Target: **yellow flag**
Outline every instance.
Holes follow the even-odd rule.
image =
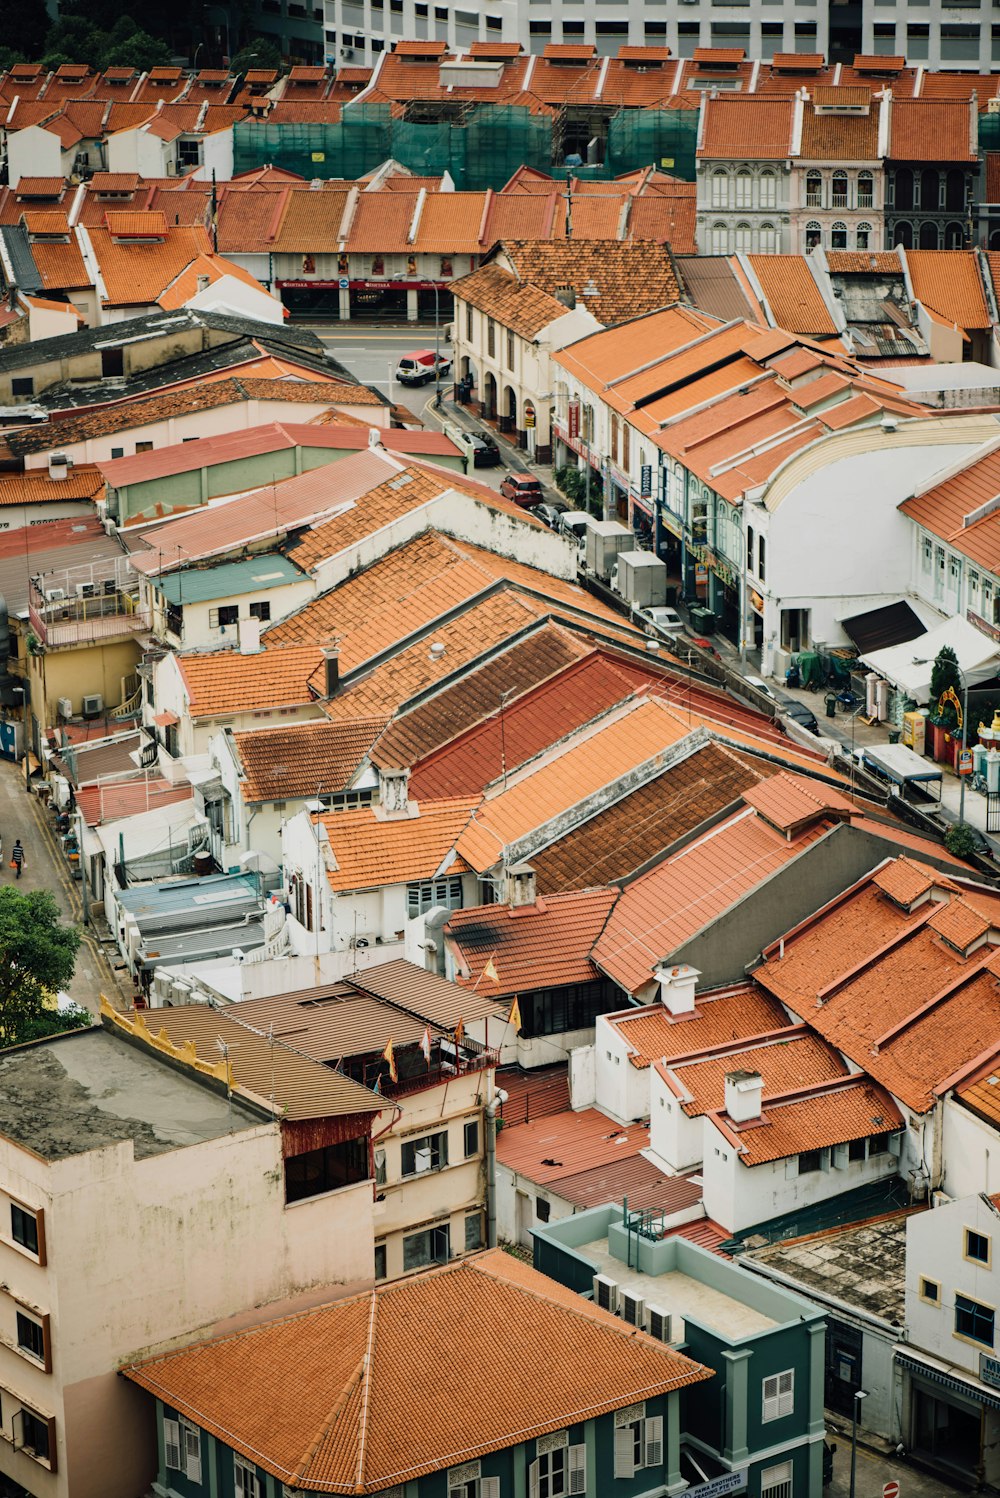
[[[522,1019],[517,996],[515,996],[512,1003],[510,1013],[508,1019],[508,1023],[514,1027],[515,1034],[519,1033],[522,1027]]]
[[[464,1037],[464,1023],[461,1016],[454,1031],[454,1040],[457,1045]]]
[[[392,1039],[390,1038],[383,1053],[383,1059],[388,1062],[390,1076],[393,1083],[398,1082],[398,1078]]]
[[[482,970],[481,978],[486,978],[495,983],[499,983],[499,975],[492,955]]]

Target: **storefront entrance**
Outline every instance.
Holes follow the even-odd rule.
[[[974,1477],[980,1462],[981,1414],[973,1405],[954,1403],[943,1393],[933,1393],[922,1387],[914,1386],[911,1443],[914,1452],[969,1478]]]

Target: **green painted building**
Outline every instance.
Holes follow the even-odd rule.
[[[748,1498],[820,1498],[823,1489],[825,1316],[815,1306],[791,1292],[763,1282],[733,1262],[679,1235],[658,1236],[658,1224],[646,1214],[607,1204],[534,1230],[534,1266],[567,1288],[613,1311],[628,1324],[639,1326],[716,1372],[714,1379],[682,1391],[680,1470],[693,1495],[709,1498],[745,1493]]]

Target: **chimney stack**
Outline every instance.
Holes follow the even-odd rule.
[[[240,621],[239,630],[239,643],[240,653],[244,655],[260,652],[260,643],[261,623],[256,617],[249,617]]]
[[[508,903],[513,908],[532,906],[536,904],[537,897],[536,876],[534,868],[529,863],[522,863],[509,867],[507,874]]]
[[[660,986],[660,1000],[671,1016],[678,1016],[693,1013],[695,1008],[695,995],[700,972],[688,964],[660,965],[655,971],[654,975]]]
[[[732,1122],[738,1124],[743,1124],[759,1120],[761,1116],[763,1082],[760,1073],[739,1070],[726,1075],[724,1085],[725,1110]]]
[[[335,696],[339,687],[339,645],[329,645],[322,647],[325,666],[325,698],[329,699]]]
[[[380,767],[378,772],[379,782],[380,804],[386,814],[406,814],[409,810],[409,800],[408,785],[410,772],[408,768],[392,768]]]

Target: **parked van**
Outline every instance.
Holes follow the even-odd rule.
[[[581,551],[585,548],[587,531],[593,519],[589,512],[583,511],[568,510],[561,515],[559,528],[562,533],[573,537]]]
[[[435,379],[435,355],[433,350],[419,350],[401,357],[397,366],[395,374],[396,380],[403,384],[418,385]],[[442,380],[451,372],[451,360],[442,355],[437,355],[437,368]]]
[[[501,458],[499,449],[492,437],[476,434],[452,424],[446,424],[443,429],[446,436],[457,446],[459,450],[469,461],[471,467],[485,467],[494,466],[500,462]]]

